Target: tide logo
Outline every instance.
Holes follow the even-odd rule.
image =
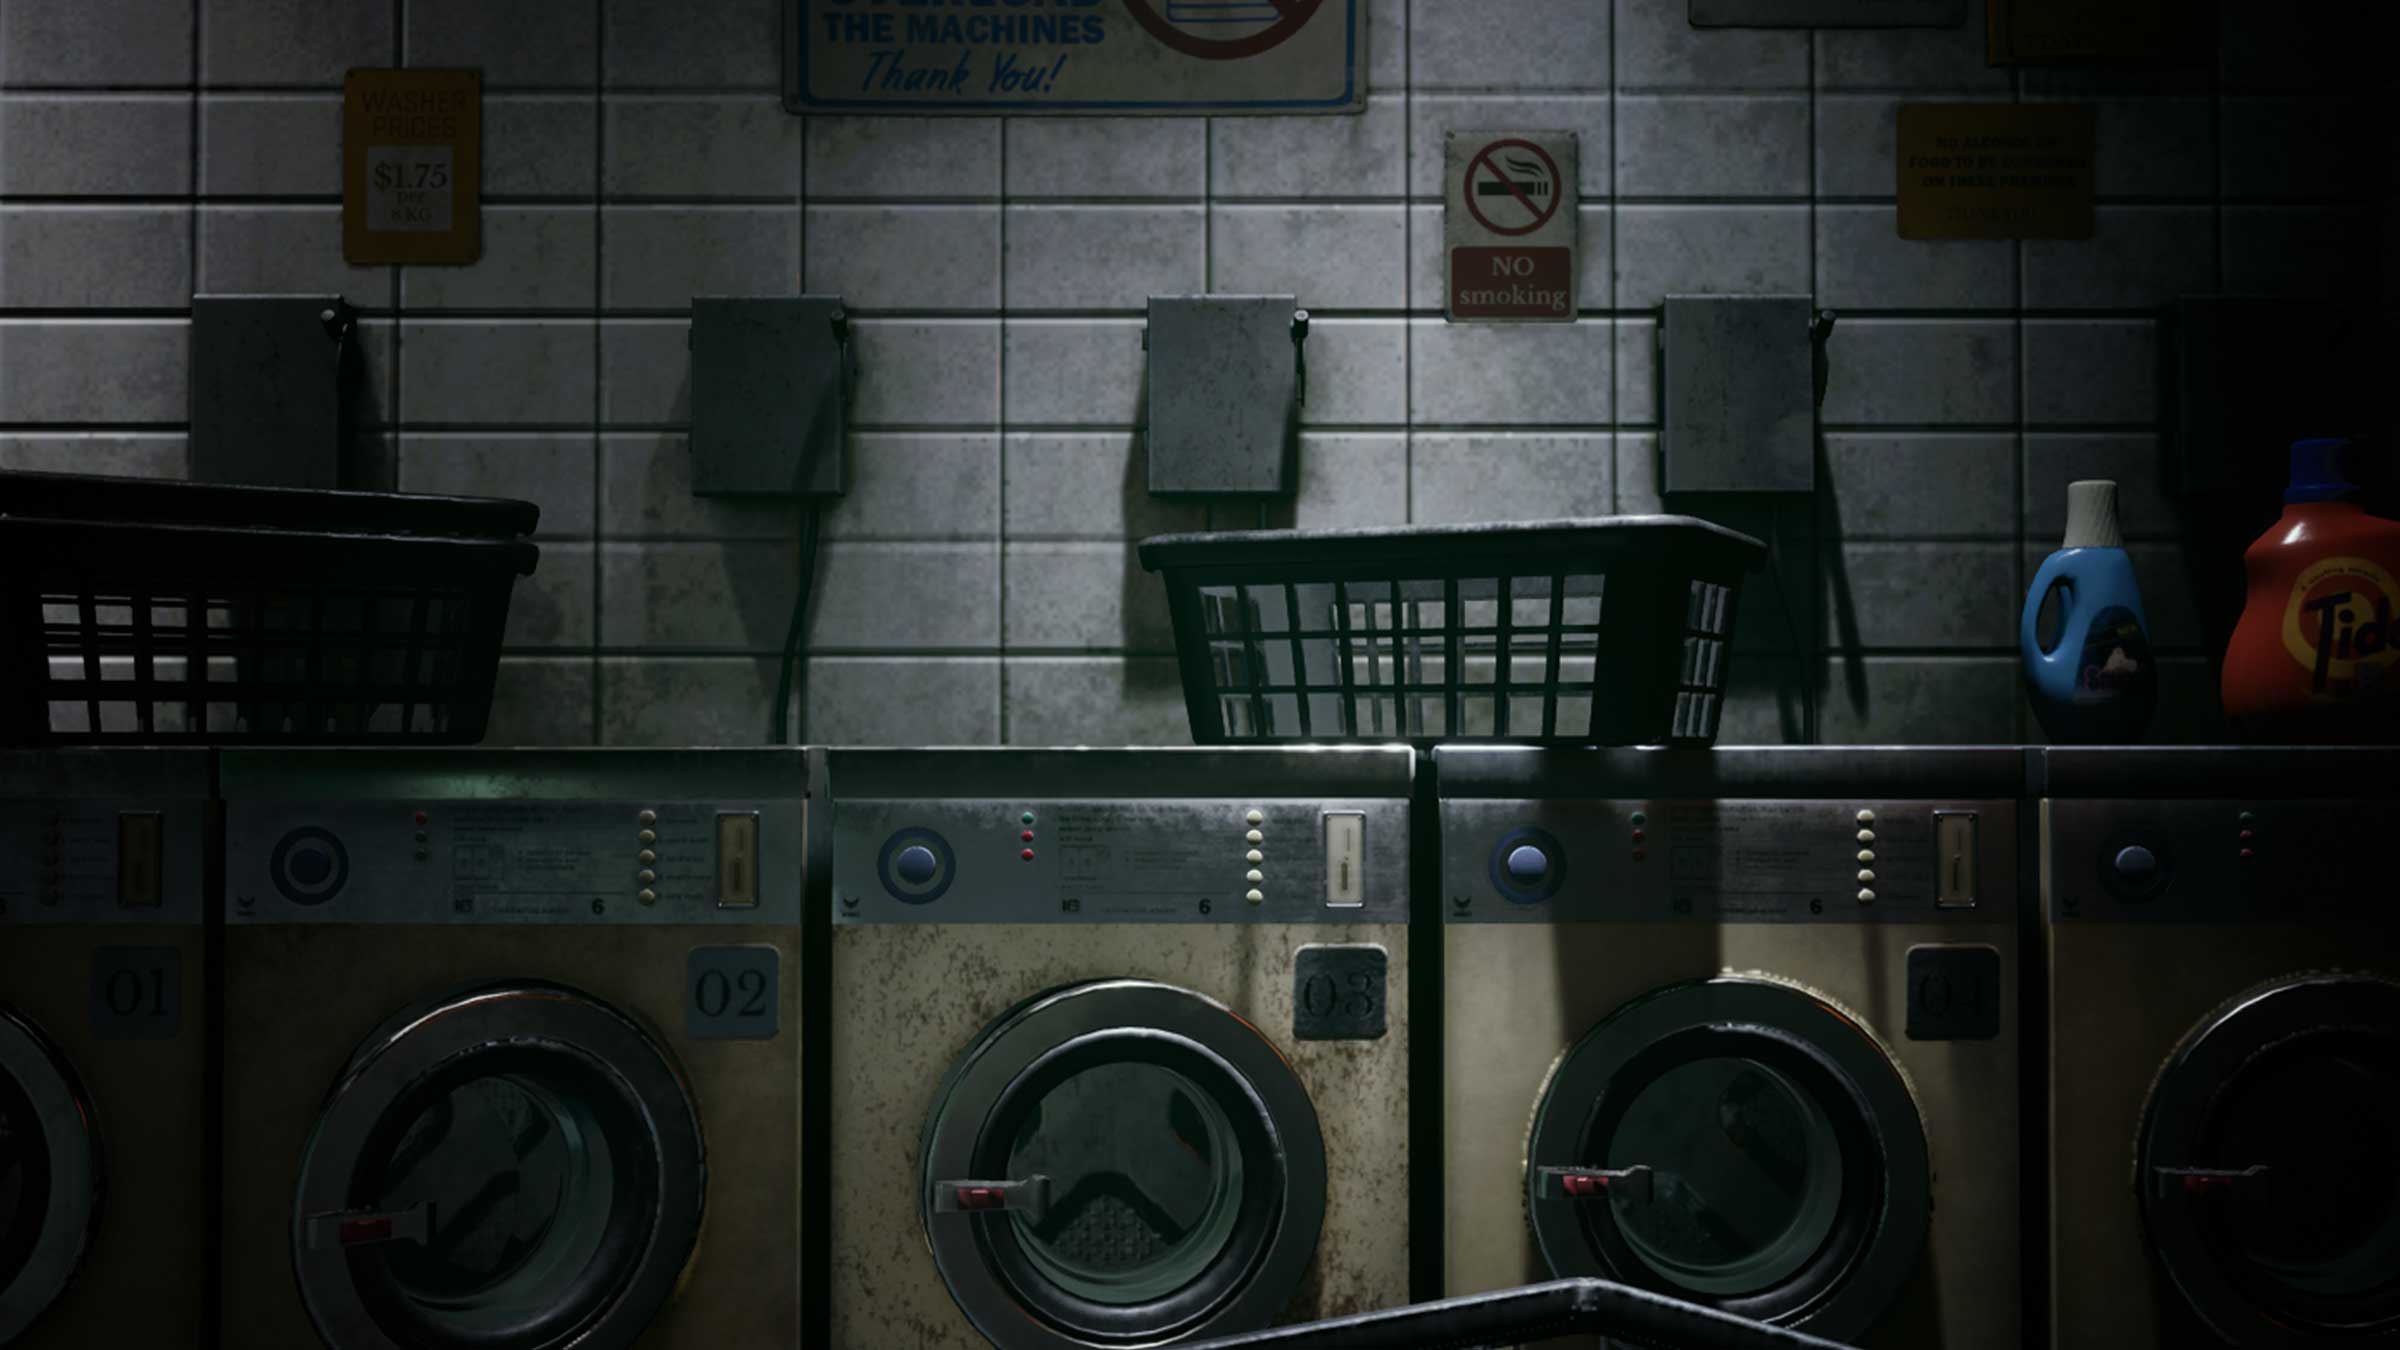
[[[2400,612],[2400,589],[2389,572],[2369,560],[2351,557],[2326,558],[2306,569],[2295,583],[2286,607],[2282,635],[2285,649],[2309,673],[2311,697],[2334,700],[2395,683],[2396,640],[2400,639],[2394,616]]]

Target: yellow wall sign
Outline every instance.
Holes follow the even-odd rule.
[[[2089,238],[2093,232],[2093,112],[2089,104],[1905,104],[1899,109],[1896,155],[1899,236],[1912,239]]]
[[[480,253],[480,71],[473,70],[355,69],[346,78],[343,129],[344,179],[344,257],[351,265],[474,263]]]

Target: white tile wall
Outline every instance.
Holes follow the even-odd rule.
[[[2341,286],[2387,227],[2355,202],[2357,110],[2314,97],[2351,46],[2261,7],[2226,0],[2219,72],[2011,71],[1983,64],[1981,5],[1950,31],[1694,30],[1677,0],[1372,0],[1369,107],[1354,118],[798,119],[777,98],[781,0],[353,0],[0,0],[0,466],[180,474],[190,291],[339,291],[368,310],[369,423],[390,426],[404,488],[526,497],[543,507],[541,571],[519,586],[492,734],[495,742],[739,743],[764,736],[795,573],[796,507],[689,495],[687,301],[693,293],[840,292],[855,312],[850,495],[825,507],[812,650],[796,703],[815,737],[868,743],[1177,742],[1187,735],[1161,588],[1130,547],[1146,534],[1260,520],[1257,506],[1156,500],[1144,492],[1142,315],[1150,293],[1288,290],[1314,311],[1296,497],[1263,510],[1267,523],[1316,528],[1686,508],[1659,498],[1657,305],[1667,293],[1810,293],[1841,312],[1825,409],[1822,724],[1833,740],[2008,739],[2026,730],[2008,644],[2026,565],[2054,544],[2067,480],[2113,475],[2161,628],[2194,631],[2160,467],[2157,305],[2206,290],[2320,296]],[[338,88],[347,67],[399,62],[485,69],[485,258],[470,269],[351,267],[340,257]],[[2097,103],[2100,210],[2093,241],[1923,243],[1895,237],[1890,139],[1903,101],[2091,99]],[[1580,137],[1581,316],[1563,326],[1452,326],[1441,321],[1443,137],[1481,129],[1569,129]],[[1737,689],[1729,736],[1792,735],[1803,671],[1776,621]]]

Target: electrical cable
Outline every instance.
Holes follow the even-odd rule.
[[[1802,663],[1799,681],[1803,704],[1802,742],[1816,745],[1818,737],[1816,702],[1814,688],[1815,664],[1814,643],[1804,640],[1793,616],[1781,569],[1781,542],[1783,523],[1779,516],[1768,532],[1769,537],[1768,580],[1777,597],[1787,634]]]
[[[781,664],[772,714],[770,742],[778,747],[791,743],[793,695],[796,681],[803,704],[806,696],[806,677],[797,657],[806,633],[809,607],[817,562],[821,504],[814,497],[806,499],[798,533],[798,563],[797,588],[781,654]],[[804,708],[798,719],[799,735],[805,740],[806,718]]]

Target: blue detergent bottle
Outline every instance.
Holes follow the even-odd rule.
[[[2070,483],[2068,520],[2061,548],[2042,563],[2029,589],[2020,623],[2020,647],[2030,702],[2052,743],[2079,744],[2128,743],[2139,740],[2156,707],[2157,671],[2141,596],[2117,521],[2115,481],[2087,480]],[[2044,612],[2046,600],[2054,604],[2055,623]]]

